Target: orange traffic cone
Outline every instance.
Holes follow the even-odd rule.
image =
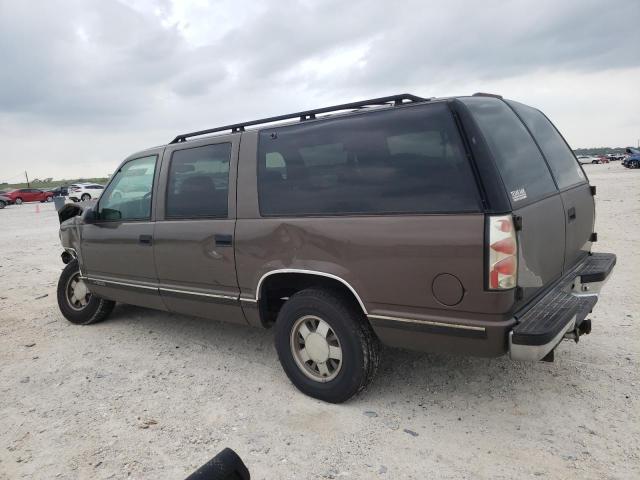
[[[36,204],[36,206],[35,213],[38,214],[40,213],[40,209],[39,204]]]

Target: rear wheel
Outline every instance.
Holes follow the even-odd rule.
[[[6,205],[6,203],[4,201],[0,200],[0,209],[4,209]]]
[[[89,291],[85,282],[81,277],[77,260],[74,259],[64,268],[59,279],[57,290],[57,297],[59,308],[66,319],[75,324],[86,325],[104,320],[111,312],[115,306],[115,302],[98,297],[94,295]]]
[[[92,198],[91,197],[89,194],[86,193],[82,195],[81,198],[82,201],[86,201]]]
[[[17,205],[21,205],[23,202],[22,198],[18,197],[19,198],[16,198],[15,202]]]
[[[297,293],[285,302],[277,317],[275,341],[279,359],[285,372],[291,381],[300,391],[314,398],[333,403],[344,402],[362,390],[372,381],[379,363],[379,343],[366,318],[356,305],[339,292],[312,288]]]
[[[53,200],[53,196],[47,196],[46,198],[46,202],[52,202]]]

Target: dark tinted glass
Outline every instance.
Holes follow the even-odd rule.
[[[470,97],[461,99],[467,106],[476,120],[481,131],[488,143],[496,162],[514,207],[538,199],[556,191],[550,172],[539,150],[524,125],[506,103],[498,99],[482,97]]]
[[[539,111],[533,108],[517,102],[510,101],[508,102],[521,118],[536,140],[545,157],[560,188],[565,188],[585,181],[585,176],[576,159],[573,153],[556,129],[546,117]]]
[[[231,143],[224,143],[175,151],[171,158],[167,191],[166,210],[166,217],[226,217],[228,212],[228,184]]]
[[[264,215],[320,215],[398,213],[429,213],[478,210],[477,193],[474,179],[462,147],[455,125],[445,104],[437,103],[424,106],[395,109],[284,127],[276,127],[260,132],[258,162],[260,211]]]

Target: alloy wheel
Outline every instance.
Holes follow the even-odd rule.
[[[342,366],[342,349],[336,333],[326,321],[314,315],[307,315],[298,319],[294,324],[291,330],[290,339],[291,352],[298,367],[307,377],[315,381],[323,383],[333,380],[338,374]]]
[[[72,309],[79,311],[84,309],[90,301],[91,295],[83,279],[80,278],[80,273],[78,272],[69,278],[66,289],[66,298],[69,305]]]

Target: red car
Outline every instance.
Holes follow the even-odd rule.
[[[31,202],[36,201],[45,202],[51,202],[53,199],[53,192],[46,192],[38,189],[30,188],[25,188],[23,189],[18,189],[12,190],[4,194],[9,198],[11,202],[19,205],[25,202]]]

